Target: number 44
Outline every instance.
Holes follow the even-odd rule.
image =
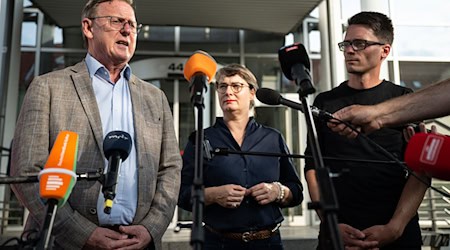
[[[171,63],[168,68],[169,70],[174,71],[183,71],[184,67],[183,63],[175,64],[177,63]]]

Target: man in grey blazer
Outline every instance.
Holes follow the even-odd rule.
[[[18,120],[13,143],[11,174],[16,176],[32,173],[38,173],[43,167],[59,131],[68,130],[79,134],[77,172],[88,172],[107,168],[107,161],[102,150],[104,137],[110,131],[121,130],[129,133],[133,140],[133,147],[129,156],[121,165],[116,198],[110,215],[104,213],[102,207],[103,198],[100,182],[78,180],[66,204],[58,208],[53,230],[55,241],[55,248],[68,249],[143,249],[147,248],[161,249],[161,239],[172,218],[178,197],[180,181],[181,158],[173,126],[172,114],[166,97],[162,91],[132,74],[128,63],[134,53],[139,30],[131,0],[90,0],[83,9],[82,18],[82,30],[88,50],[85,60],[73,66],[35,78],[26,94]],[[12,187],[23,205],[30,211],[25,230],[42,228],[46,206],[39,196],[39,184],[19,184]]]

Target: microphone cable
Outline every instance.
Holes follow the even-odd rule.
[[[21,233],[20,237],[13,237],[6,240],[0,245],[0,249],[35,249],[36,246],[39,240],[39,231],[35,229],[29,229],[31,230],[26,230]],[[12,243],[16,243],[16,245],[12,245]]]
[[[412,171],[404,162],[402,162],[391,153],[387,151],[387,150],[377,143],[371,139],[366,135],[360,131],[356,129],[353,125],[348,122],[344,121],[341,120],[333,117],[329,120],[325,122],[327,122],[335,124],[343,124],[345,125],[353,131],[357,133],[358,136],[362,136],[366,141],[380,151],[387,158],[395,162],[395,165],[399,166],[404,170],[410,175],[414,177],[426,186],[434,191],[435,191],[444,196],[450,198],[450,194],[444,192],[436,188],[431,185],[431,177],[429,180],[425,180]],[[335,120],[336,121],[331,121],[331,120]]]

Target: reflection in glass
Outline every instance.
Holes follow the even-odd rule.
[[[409,62],[399,61],[400,71],[400,85],[416,90],[423,88],[431,84],[445,79],[450,78],[450,62],[429,62],[425,63],[421,62]],[[391,61],[389,64],[389,74],[393,77],[393,67]]]
[[[440,27],[436,26],[430,27],[422,26],[424,27],[412,26],[395,26],[396,37],[394,41],[394,49],[398,49],[398,56],[419,57],[433,57],[442,58],[443,56],[448,58],[450,55],[450,24],[446,27]]]
[[[255,120],[260,124],[274,128],[281,132],[287,143],[291,154],[300,151],[299,147],[300,143],[299,132],[298,116],[298,112],[290,110],[289,111],[293,119],[287,119],[286,114],[286,107],[255,107]],[[297,206],[293,208],[284,208],[282,211],[284,216],[303,215],[302,206]],[[296,167],[298,174],[302,174],[302,171],[300,169],[300,159],[292,159]],[[290,125],[285,123],[290,120],[293,122]],[[291,134],[291,138],[286,138],[287,134]],[[287,130],[291,130],[288,132]]]
[[[175,42],[175,26],[169,26],[165,27],[144,25],[141,31],[138,35],[138,43],[137,41],[139,51],[151,50],[156,51],[173,51]]]
[[[394,19],[394,23],[408,23],[415,22],[423,24],[424,23],[445,23],[450,24],[450,16],[447,11],[450,10],[450,1],[446,0],[433,0],[429,1],[419,0],[391,0],[395,14]]]
[[[34,47],[36,46],[37,28],[37,23],[36,18],[37,20],[37,14],[35,13],[25,13],[23,14],[24,16],[22,26],[21,42],[21,46]]]
[[[201,49],[210,53],[239,53],[239,31],[235,29],[214,28],[204,27],[180,27],[180,51],[195,51]]]
[[[245,48],[244,49],[246,53],[269,53],[277,55],[278,50],[284,43],[284,35],[280,34],[268,33],[253,31],[249,31],[245,31],[245,36],[244,40],[245,44]]]

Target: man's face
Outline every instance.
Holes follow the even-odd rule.
[[[364,49],[360,50],[356,50],[350,45],[345,47],[344,54],[346,66],[348,73],[357,74],[363,74],[380,67],[383,60],[388,56],[390,49],[390,45],[380,45],[376,44],[368,46]],[[344,41],[364,40],[372,42],[384,43],[374,35],[373,30],[363,25],[350,25],[346,33]]]
[[[135,51],[136,45],[137,33],[133,29],[128,22],[130,21],[136,23],[135,13],[133,9],[128,3],[121,1],[113,1],[111,2],[104,2],[98,5],[95,19],[89,19],[85,18],[83,21],[83,31],[88,41],[88,46],[89,53],[95,57],[99,61],[106,66],[120,66],[129,62]],[[117,25],[118,20],[125,23]],[[110,25],[115,21],[116,25]],[[114,17],[112,19],[108,17]]]

